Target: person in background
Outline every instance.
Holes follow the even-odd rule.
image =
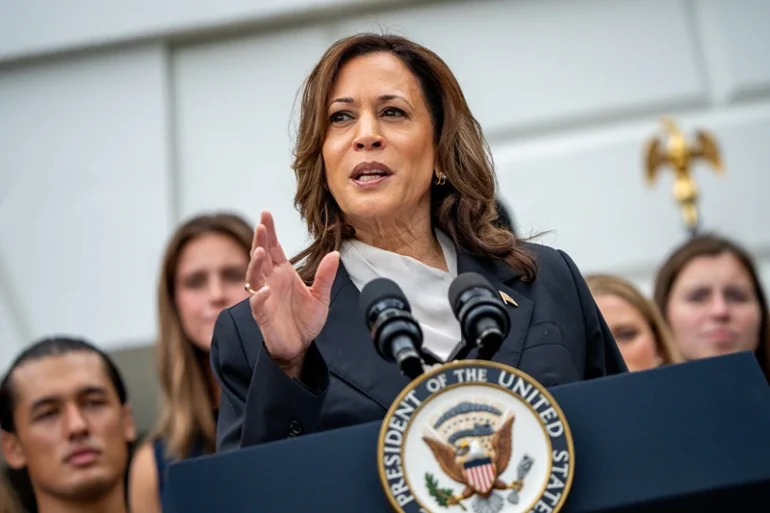
[[[657,273],[654,290],[654,299],[671,328],[675,341],[684,358],[691,360],[728,354],[741,351],[753,351],[765,375],[770,379],[770,335],[768,323],[768,305],[753,259],[745,249],[729,239],[711,234],[704,234],[690,239],[671,253]]]
[[[209,352],[215,321],[220,311],[248,297],[244,287],[253,229],[242,217],[225,213],[195,216],[180,226],[172,236],[167,246],[161,269],[158,290],[159,337],[156,344],[158,372],[162,398],[159,423],[149,439],[138,449],[132,462],[130,476],[130,503],[133,511],[145,513],[160,513],[166,467],[172,462],[213,452],[215,448],[216,412],[218,408],[219,392],[210,367]]]
[[[2,431],[2,449],[6,462],[12,469],[25,470],[34,490],[36,509],[40,513],[127,513],[125,479],[131,446],[136,436],[132,412],[123,380],[114,362],[103,352],[87,341],[68,337],[46,338],[30,346],[17,357],[0,384],[0,427]]]
[[[21,506],[17,500],[15,492],[12,488],[5,475],[5,468],[0,473],[0,513],[22,513]]]
[[[603,274],[594,274],[586,277],[586,281],[599,308],[612,333],[629,371],[642,371],[664,365],[681,362],[682,358],[670,332],[656,304],[647,298],[631,283],[618,276]]]

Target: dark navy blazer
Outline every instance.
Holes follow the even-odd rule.
[[[211,350],[212,369],[221,387],[221,399],[217,430],[217,451],[224,451],[298,435],[382,419],[392,402],[408,382],[396,365],[384,361],[377,355],[359,309],[359,291],[350,279],[344,267],[340,265],[332,288],[330,310],[326,324],[308,351],[301,380],[292,379],[281,370],[265,352],[262,335],[251,313],[248,299],[223,311],[216,321]],[[521,243],[536,257],[539,271],[535,280],[525,283],[504,263],[458,250],[457,273],[476,272],[486,277],[495,288],[511,296],[519,306],[506,304],[511,318],[510,332],[493,360],[522,370],[547,387],[627,371],[612,335],[598,309],[580,272],[566,253],[545,246]]]

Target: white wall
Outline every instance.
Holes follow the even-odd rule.
[[[723,147],[728,174],[718,179],[705,166],[698,169],[706,225],[738,238],[757,254],[770,287],[770,211],[762,194],[770,189],[770,59],[766,58],[770,4],[763,0],[531,0],[439,2],[360,13],[371,1],[181,2],[177,0],[111,3],[82,0],[69,2],[5,0],[0,9],[0,370],[23,344],[50,332],[79,332],[113,349],[151,342],[155,330],[154,293],[160,254],[170,232],[179,219],[202,209],[231,208],[254,220],[265,207],[276,213],[279,232],[291,252],[304,244],[304,231],[291,203],[295,181],[289,168],[292,106],[302,79],[330,42],[355,30],[383,27],[412,37],[436,50],[455,70],[494,150],[502,193],[523,231],[553,230],[543,240],[570,252],[584,271],[605,270],[623,272],[648,290],[653,270],[663,256],[685,236],[666,176],[651,190],[642,182],[641,151],[644,140],[658,129],[657,117],[671,112],[687,131],[700,126],[714,131]],[[227,37],[229,26],[281,15],[281,29],[263,27]],[[336,10],[312,22],[308,9],[322,10],[334,4]],[[197,39],[197,31],[222,30],[219,39]]]
[[[145,342],[154,329],[153,278],[160,256],[159,251],[171,225],[168,179],[169,142],[166,90],[166,52],[162,46],[140,46],[103,54],[52,61],[44,65],[22,66],[0,73],[0,167],[3,185],[0,206],[0,261],[3,265],[2,286],[17,315],[11,315],[11,330],[18,338],[3,339],[3,344],[19,344],[52,332],[82,333],[107,345]]]
[[[56,0],[3,0],[0,4],[0,60],[15,60],[53,53],[147,39],[164,39],[181,34],[198,33],[235,26],[262,24],[276,20],[303,18],[332,10],[343,11],[355,8],[405,3],[399,0],[145,0],[115,0],[108,2],[100,0],[70,0],[63,2]]]
[[[188,216],[200,210],[229,206],[257,221],[261,210],[270,210],[276,218],[277,229],[287,251],[296,252],[306,243],[305,230],[292,204],[296,181],[290,167],[293,136],[291,116],[299,86],[323,50],[332,40],[331,30],[324,26],[312,26],[307,28],[284,30],[247,38],[179,48],[174,54],[172,73],[175,85],[175,125],[178,129],[177,160],[180,172],[178,187],[181,216]]]

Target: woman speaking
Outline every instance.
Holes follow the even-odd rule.
[[[446,64],[431,51],[402,37],[361,34],[340,40],[328,49],[305,82],[293,167],[299,184],[295,200],[314,242],[290,261],[283,252],[271,214],[264,212],[255,231],[246,281],[251,298],[221,312],[212,337],[211,363],[222,392],[217,432],[217,450],[224,451],[297,435],[381,419],[399,392],[409,383],[397,366],[378,357],[359,306],[360,290],[377,277],[389,278],[401,287],[424,334],[423,349],[442,361],[452,354],[461,339],[461,329],[446,297],[451,282],[459,273],[477,272],[505,296],[511,328],[493,359],[524,371],[546,387],[626,371],[621,355],[577,267],[565,252],[521,242],[496,223],[495,178],[491,156],[479,125],[471,113],[456,78]]]

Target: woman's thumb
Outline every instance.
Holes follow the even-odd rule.
[[[314,282],[312,288],[315,296],[325,304],[329,304],[331,289],[335,279],[339,264],[340,259],[340,255],[338,251],[334,251],[324,256],[316,271]]]

